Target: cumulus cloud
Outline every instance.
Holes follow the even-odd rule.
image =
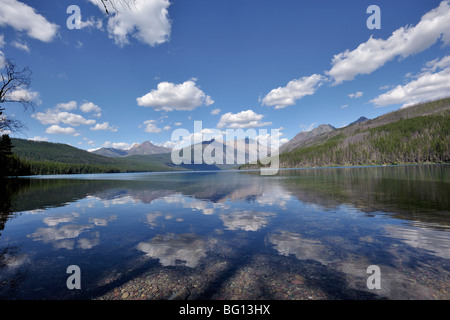
[[[210,96],[206,95],[203,91],[196,86],[195,79],[191,79],[181,84],[176,84],[168,82],[162,82],[158,84],[157,89],[154,89],[142,97],[137,98],[137,102],[139,106],[147,107],[151,107],[156,110],[171,111],[175,110],[184,111],[191,111],[202,105],[210,105],[214,103]]]
[[[58,125],[52,125],[45,130],[46,133],[51,134],[73,135],[75,136],[79,135],[74,128],[70,127],[61,127]]]
[[[99,130],[106,131],[116,132],[119,130],[116,127],[112,126],[110,126],[109,122],[104,122],[101,124],[97,123],[95,126],[90,128],[90,130],[95,131],[101,131]]]
[[[354,98],[359,98],[363,96],[363,92],[359,91],[360,92],[353,93],[348,95],[349,97],[353,99]]]
[[[97,122],[92,119],[87,119],[80,115],[67,111],[71,111],[77,109],[77,101],[69,101],[71,102],[57,104],[55,107],[46,109],[45,112],[39,112],[31,115],[32,117],[38,120],[41,124],[46,125],[57,125],[61,123],[71,126],[89,125],[93,125]],[[98,108],[98,106],[96,106],[90,102],[81,105],[84,106],[94,106]]]
[[[7,100],[12,101],[16,101],[31,102],[33,101],[39,104],[41,102],[39,98],[39,93],[23,87],[19,87],[13,91],[6,94],[5,96]]]
[[[157,120],[146,120],[148,121],[144,121],[145,128],[144,131],[150,133],[156,133],[161,132],[161,128],[158,128],[157,125]]]
[[[225,128],[236,129],[253,128],[267,126],[273,124],[270,122],[261,122],[264,116],[256,113],[252,110],[245,110],[247,111],[242,111],[238,113],[234,114],[230,112],[222,115],[219,122],[217,125],[218,129]]]
[[[60,110],[69,111],[77,109],[77,102],[75,101],[70,101],[66,103],[60,103],[56,105],[54,109],[55,111],[58,110],[58,111]]]
[[[93,17],[91,17],[84,21],[80,21],[80,27],[81,29],[85,28],[92,29],[90,28],[95,28],[99,30],[102,30],[103,26],[103,23],[101,19],[97,19]]]
[[[107,30],[109,37],[113,39],[117,45],[122,46],[129,44],[129,35],[144,43],[153,46],[161,44],[169,40],[171,31],[171,22],[169,18],[168,9],[170,5],[169,0],[135,0],[130,8],[125,8],[118,13],[114,12],[108,17]],[[100,10],[104,11],[103,4],[98,0],[89,0],[94,4],[98,6]]]
[[[405,107],[421,102],[443,98],[450,96],[450,56],[445,56],[444,58],[431,61],[426,64],[427,67],[412,80],[404,85],[399,85],[387,92],[370,101],[377,106],[381,107],[396,104],[401,104]]]
[[[106,141],[102,146],[102,147],[107,148],[111,148],[127,150],[132,149],[130,148],[137,144],[137,143],[116,142],[114,142]]]
[[[311,131],[317,126],[317,122],[315,122],[308,125],[302,124],[299,125],[299,126],[302,130],[302,132],[307,132]]]
[[[326,79],[324,76],[317,74],[312,74],[314,75],[304,77],[290,81],[285,87],[281,87],[271,90],[265,97],[261,99],[262,105],[269,106],[275,106],[275,109],[281,109],[291,105],[294,105],[297,101],[305,96],[314,94],[317,89],[321,86]]]
[[[80,115],[64,111],[56,112],[51,109],[47,109],[46,113],[40,112],[32,115],[33,118],[37,119],[40,123],[45,125],[62,123],[73,126],[86,125],[91,125],[95,124],[96,120],[89,120]]]
[[[0,0],[0,26],[9,26],[18,31],[26,32],[29,37],[45,42],[51,42],[56,35],[58,29],[58,25],[51,23],[43,16],[37,13],[35,9],[23,3],[16,0]]]
[[[30,138],[27,140],[34,141],[48,141],[48,138],[46,137],[36,136],[32,138]]]
[[[439,6],[425,14],[417,25],[402,27],[394,31],[387,40],[371,38],[352,51],[347,50],[336,55],[332,60],[332,68],[325,73],[334,79],[334,84],[339,84],[344,81],[351,80],[358,74],[369,74],[381,67],[387,62],[392,60],[397,57],[402,58],[406,58],[411,55],[418,53],[430,47],[440,40],[446,45],[450,45],[450,1],[446,0],[441,2]]]
[[[220,113],[221,111],[222,110],[218,108],[211,111],[212,116],[213,115],[216,115]]]
[[[99,113],[103,110],[100,107],[92,102],[85,102],[80,106],[80,110],[85,113],[91,113],[96,112],[94,113]]]
[[[449,67],[450,67],[450,55],[448,55],[440,59],[438,58],[435,59],[426,63],[426,68],[423,69],[423,71],[429,71],[434,72],[438,69],[443,69]]]
[[[261,134],[257,135],[254,139],[263,145],[269,146],[273,149],[276,149],[290,140],[286,138],[281,138],[285,135],[281,131],[285,128],[281,127],[273,131],[272,129],[270,133]]]

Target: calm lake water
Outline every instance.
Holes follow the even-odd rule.
[[[0,193],[0,299],[351,299],[450,299],[450,165],[410,166],[283,170],[274,176],[262,176],[257,172],[144,173],[36,177],[11,180],[2,183]],[[69,289],[66,283],[71,274],[66,271],[70,265],[79,266],[81,289]],[[368,266],[378,266],[380,271],[380,289],[369,289],[366,282],[372,274],[367,272]]]

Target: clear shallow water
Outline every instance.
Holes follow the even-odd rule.
[[[450,165],[414,166],[284,170],[275,176],[260,176],[258,172],[149,173],[39,177],[11,180],[1,185],[0,252],[0,299],[324,299],[450,299]],[[81,269],[81,290],[68,290],[66,268],[75,264]],[[378,265],[381,271],[381,289],[368,289],[366,284],[369,265]]]

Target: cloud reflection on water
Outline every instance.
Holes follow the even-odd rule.
[[[159,259],[160,264],[163,266],[178,266],[182,265],[188,267],[195,268],[202,258],[206,257],[206,249],[204,240],[199,236],[193,233],[181,234],[176,235],[172,233],[168,234],[158,235],[147,242],[141,242],[137,245],[137,249],[145,253],[149,257]]]

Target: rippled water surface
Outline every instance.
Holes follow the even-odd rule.
[[[146,173],[126,174],[61,176],[25,178],[3,182],[0,188],[0,299],[392,299],[450,299],[450,165],[413,166],[283,170],[274,176],[262,176],[255,172]],[[80,267],[81,289],[68,289],[66,282],[70,275],[66,271],[72,264]],[[380,289],[369,289],[367,268],[373,265],[380,267]]]

